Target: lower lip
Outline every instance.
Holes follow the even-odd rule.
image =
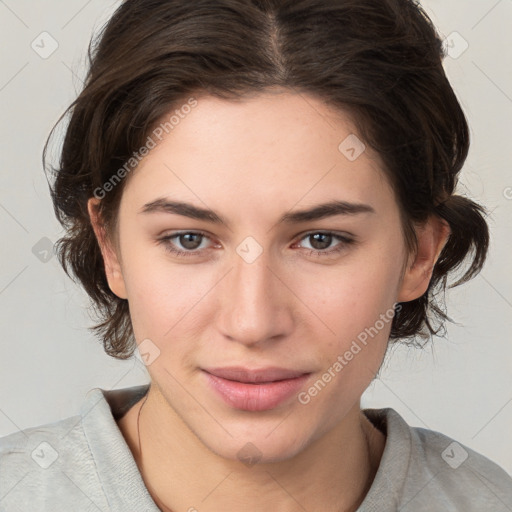
[[[305,374],[299,377],[266,383],[260,383],[254,384],[228,380],[211,374],[207,372],[203,372],[208,380],[210,386],[218,393],[225,403],[237,409],[249,411],[259,411],[268,410],[274,408],[292,396],[300,391],[310,374]]]

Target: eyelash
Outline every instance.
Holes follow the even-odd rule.
[[[327,250],[305,249],[308,253],[308,256],[331,256],[340,252],[350,245],[354,245],[357,241],[353,238],[352,238],[327,231],[311,231],[302,236],[298,241],[299,242],[315,234],[330,235],[341,242],[332,249]],[[204,250],[197,250],[183,251],[175,248],[170,242],[170,240],[182,235],[191,234],[198,235],[207,238],[209,238],[205,232],[199,231],[184,231],[180,232],[176,232],[170,235],[161,238],[158,242],[164,245],[165,250],[176,256],[186,256],[184,257],[196,256]]]

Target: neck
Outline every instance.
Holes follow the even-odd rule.
[[[331,510],[350,512],[357,510],[368,491],[376,473],[385,444],[385,436],[372,425],[356,404],[341,423],[291,459],[245,466],[239,460],[228,460],[209,450],[169,407],[162,408],[162,399],[152,385],[147,395],[133,407],[119,421],[119,426],[130,447],[147,488],[159,508],[164,511],[190,510],[211,511],[222,510],[228,512],[242,509],[246,512],[260,511],[266,509],[282,512],[289,512],[299,510]]]

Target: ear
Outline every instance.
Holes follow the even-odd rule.
[[[407,302],[421,297],[426,291],[430,282],[435,264],[450,234],[450,228],[446,221],[437,216],[432,215],[424,225],[416,229],[416,234],[418,242],[418,246],[416,254],[410,256],[404,273],[398,295],[397,302]]]
[[[104,262],[106,275],[109,286],[112,292],[120,298],[127,299],[126,289],[119,258],[116,252],[107,236],[105,228],[101,220],[98,209],[100,200],[94,197],[88,200],[87,207],[92,226],[100,247]]]

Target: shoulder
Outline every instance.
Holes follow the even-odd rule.
[[[91,505],[95,503],[96,511],[103,503],[105,497],[95,491],[98,485],[94,463],[82,424],[82,417],[77,415],[52,423],[28,428],[0,438],[0,512],[8,512],[18,510],[59,510],[65,505],[75,510],[92,510]]]
[[[60,456],[86,449],[86,445],[81,427],[81,416],[74,416],[53,423],[27,428],[0,438],[0,468],[4,470],[16,467],[31,470],[35,468],[48,468],[54,464]],[[68,461],[67,457],[61,458]]]
[[[385,418],[389,444],[386,462],[389,470],[402,477],[395,489],[398,502],[402,511],[450,510],[479,511],[483,510],[504,511],[512,511],[512,479],[500,466],[476,451],[446,435],[433,430],[409,426],[397,412],[390,408],[373,411]],[[401,469],[395,466],[402,464]]]
[[[493,510],[512,510],[512,478],[497,464],[481,454],[448,436],[436,431],[412,426],[411,431],[412,442],[411,463],[411,472],[418,474],[427,473],[432,476],[432,488],[437,493],[441,493],[449,503],[450,498],[466,510]]]

